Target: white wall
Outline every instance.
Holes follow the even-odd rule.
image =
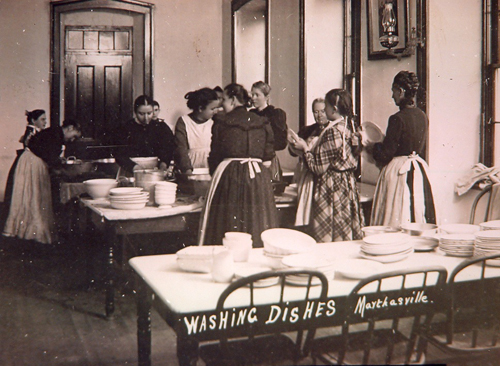
[[[154,29],[154,96],[160,103],[162,108],[161,117],[167,120],[172,126],[181,114],[189,112],[184,95],[189,91],[206,86],[212,87],[229,84],[231,77],[231,64],[230,11],[230,0],[150,0],[155,6],[153,13]],[[6,178],[10,167],[15,157],[15,151],[22,146],[17,142],[24,131],[26,123],[24,111],[41,108],[49,112],[50,94],[49,78],[50,66],[50,0],[17,0],[15,1],[0,1],[1,20],[0,25],[0,105],[2,134],[0,136],[0,200],[3,199]]]
[[[458,197],[454,192],[454,184],[458,178],[467,173],[474,164],[478,162],[479,152],[479,141],[481,78],[481,47],[482,41],[481,8],[482,0],[430,0],[429,5],[429,35],[428,39],[429,55],[429,118],[430,122],[429,153],[429,161],[433,176],[434,191],[442,222],[467,222],[472,199],[478,191],[471,192],[464,197]]]

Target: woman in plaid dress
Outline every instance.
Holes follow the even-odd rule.
[[[303,157],[308,167],[314,175],[315,180],[312,209],[311,235],[319,242],[326,242],[362,239],[361,229],[364,223],[355,176],[359,155],[361,148],[359,135],[354,124],[352,109],[352,98],[347,91],[340,89],[332,89],[325,97],[325,109],[327,116],[330,121],[319,136],[318,142],[311,146],[301,139],[294,143],[293,147],[304,152]]]

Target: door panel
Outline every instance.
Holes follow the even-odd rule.
[[[65,117],[77,120],[82,126],[83,136],[106,142],[108,133],[116,128],[120,121],[130,118],[132,107],[132,55],[105,55],[67,54],[65,62]]]

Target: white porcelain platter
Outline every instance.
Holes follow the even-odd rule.
[[[341,261],[336,268],[336,272],[341,275],[347,278],[356,279],[361,279],[380,273],[384,271],[384,265],[381,263],[376,261],[365,259],[349,259],[351,260]]]

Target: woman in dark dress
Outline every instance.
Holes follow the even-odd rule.
[[[126,145],[126,148],[118,148],[115,152],[115,157],[118,164],[128,173],[132,173],[134,169],[143,169],[129,158],[134,157],[158,157],[160,162],[159,169],[166,170],[173,158],[175,147],[174,135],[166,123],[153,119],[153,106],[154,102],[149,96],[143,95],[136,98],[134,105],[134,111],[135,117],[122,125],[116,133],[116,139],[115,143],[118,145]]]
[[[207,197],[200,229],[199,244],[221,244],[225,232],[232,231],[246,232],[252,234],[253,243],[254,247],[262,247],[262,242],[260,236],[261,232],[267,229],[277,227],[277,212],[275,204],[270,171],[266,166],[270,166],[270,161],[275,155],[273,145],[273,132],[270,124],[267,119],[250,112],[246,108],[249,104],[248,92],[239,84],[230,84],[225,88],[222,105],[226,113],[224,120],[214,124],[209,162],[209,168],[213,178]]]
[[[390,117],[385,138],[382,143],[368,144],[366,148],[370,152],[379,166],[383,166],[377,184],[372,208],[371,225],[380,225],[398,227],[407,222],[430,223],[436,223],[436,216],[431,187],[427,173],[428,165],[421,157],[425,152],[428,127],[428,119],[424,112],[416,107],[414,99],[419,86],[418,80],[414,72],[402,71],[395,76],[392,87],[392,97],[401,110]]]
[[[60,155],[64,144],[81,136],[81,127],[74,121],[65,121],[62,127],[58,126],[51,127],[36,134],[29,142],[28,147],[20,157],[14,175],[14,183],[10,208],[3,232],[4,236],[36,241],[46,244],[52,243],[55,236],[54,227],[51,186],[49,170],[57,170],[61,168],[61,163]]]
[[[269,103],[271,88],[268,84],[262,81],[258,81],[252,85],[251,93],[252,101],[254,108],[250,110],[252,112],[267,118],[269,121],[273,130],[274,138],[274,150],[279,151],[284,150],[287,146],[287,131],[286,114],[282,109],[276,108]],[[276,155],[272,160],[271,167],[272,181],[277,182],[282,181],[282,172],[279,160]]]

